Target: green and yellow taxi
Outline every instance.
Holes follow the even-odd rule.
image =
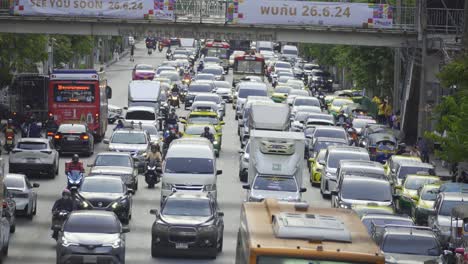
[[[336,117],[339,113],[342,107],[349,104],[353,104],[354,103],[352,99],[348,97],[337,97],[333,99],[328,106],[328,109],[329,113]]]
[[[360,217],[361,217],[368,214],[384,214],[391,215],[395,214],[395,209],[394,211],[393,207],[374,205],[372,204],[369,204],[365,205],[353,205],[351,209],[356,212],[356,214]]]
[[[212,111],[193,111],[189,113],[189,114],[186,118],[181,120],[181,124],[182,123],[186,125],[194,124],[205,125],[213,125],[216,131],[219,132],[222,130],[222,126],[226,123],[225,122],[220,120],[218,115],[216,112]]]
[[[319,186],[321,182],[321,177],[323,169],[323,165],[325,162],[325,156],[327,149],[322,149],[317,153],[315,157],[311,157],[308,161],[309,161],[308,166],[309,164],[310,177],[310,181],[313,186]]]
[[[388,178],[392,171],[395,172],[397,165],[400,161],[409,160],[413,160],[417,161],[422,162],[420,158],[420,157],[415,156],[401,155],[392,155],[386,162],[383,166],[386,174]]]
[[[282,103],[285,102],[289,94],[292,89],[291,87],[282,85],[278,85],[274,90],[271,96],[271,98],[274,102],[278,103]]]
[[[215,152],[216,157],[219,157],[219,154],[221,150],[222,140],[222,132],[220,131],[216,131],[215,127],[213,125],[193,124],[187,124],[184,128],[184,130],[182,134],[182,137],[200,137],[203,132],[205,127],[209,127],[210,131],[214,136],[214,140],[213,145]]]
[[[434,204],[437,197],[439,193],[440,185],[438,184],[426,184],[419,189],[417,195],[413,197],[413,201],[411,204],[411,212],[410,216],[413,218],[414,222],[418,225],[423,225],[427,224],[427,220],[429,215],[431,215],[434,210]]]
[[[410,213],[412,203],[414,203],[414,199],[418,196],[418,190],[426,184],[439,185],[441,184],[440,178],[437,176],[425,175],[413,174],[409,174],[406,178],[401,186],[395,186],[396,191],[399,195],[399,196],[396,202],[397,210],[401,213],[411,214]]]

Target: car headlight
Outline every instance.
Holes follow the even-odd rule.
[[[78,243],[71,242],[66,239],[67,238],[62,238],[62,246],[65,247],[74,246],[78,246]]]
[[[199,228],[199,232],[204,232],[208,233],[215,232],[216,230],[216,226],[214,225],[209,225],[205,226],[200,226]]]
[[[162,183],[161,188],[164,190],[172,190],[173,185],[168,183]]]
[[[249,157],[243,157],[243,161],[247,163],[249,162]]]
[[[208,184],[204,185],[204,191],[207,192],[216,191],[216,184]]]
[[[88,202],[84,201],[81,203],[81,206],[84,208],[88,208],[89,206]]]
[[[120,201],[116,201],[112,203],[111,206],[113,209],[118,209],[116,208],[120,207],[121,203],[120,205]]]
[[[109,247],[109,246],[115,249],[119,248],[121,245],[121,240],[120,238],[116,240],[112,243],[107,244],[103,244],[104,247]]]
[[[218,141],[213,141],[213,144],[216,145],[218,144]]]

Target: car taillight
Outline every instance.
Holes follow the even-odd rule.
[[[13,138],[13,136],[7,136],[8,141],[9,140],[12,140]]]
[[[47,136],[54,136],[54,133],[49,131],[48,133],[47,131]]]
[[[3,203],[3,208],[7,208],[7,204],[4,200]]]
[[[58,139],[57,140],[61,139],[61,135],[60,134],[56,134],[54,137],[54,139]]]
[[[88,140],[89,138],[89,136],[85,134],[83,135],[81,135],[81,139],[84,140]]]

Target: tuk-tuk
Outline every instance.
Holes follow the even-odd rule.
[[[451,263],[464,264],[468,263],[468,204],[464,204],[453,208],[451,214],[451,223],[449,243],[449,249],[453,251],[453,258],[446,259],[446,263]]]
[[[385,163],[390,157],[396,153],[398,149],[398,145],[396,137],[392,134],[384,133],[377,133],[369,135],[365,140],[365,146],[369,152],[371,161],[377,161],[381,163]]]

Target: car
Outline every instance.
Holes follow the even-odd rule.
[[[134,66],[132,73],[132,80],[153,80],[153,79],[155,76],[155,71],[153,67],[153,66],[145,64],[138,64]]]
[[[426,227],[395,225],[385,225],[381,231],[371,235],[379,246],[382,252],[385,256],[385,263],[442,263],[440,257],[442,254],[442,247],[437,238],[437,235],[430,229]]]
[[[296,97],[295,97],[291,104],[292,108],[293,107],[292,111],[295,112],[295,108],[301,106],[314,106],[320,109],[322,108],[320,101],[316,97],[304,96],[298,96]]]
[[[176,68],[177,67],[171,66],[161,66],[156,69],[156,77],[159,77],[160,73],[161,73],[165,71],[177,71]]]
[[[200,80],[214,81],[216,80],[216,76],[214,74],[208,73],[197,73],[193,79],[193,81],[202,81]]]
[[[221,121],[223,118],[223,111],[222,107],[214,102],[210,101],[204,101],[198,100],[200,101],[194,101],[190,109],[192,111],[202,111],[206,112],[211,111],[217,113]]]
[[[353,127],[356,131],[358,135],[361,135],[361,133],[363,129],[367,124],[376,123],[376,120],[372,119],[371,117],[367,118],[359,117],[360,118],[356,118],[352,119],[352,125]]]
[[[85,263],[92,262],[97,263],[98,259],[110,263],[116,263],[125,264],[125,233],[129,232],[129,228],[122,225],[114,213],[103,211],[73,211],[64,223],[57,240],[56,251],[57,263]]]
[[[433,214],[434,210],[434,204],[440,190],[440,185],[436,184],[426,184],[418,189],[418,193],[413,199],[411,205],[410,211],[410,215],[413,219],[416,224],[421,225],[427,225],[427,220],[429,215]]]
[[[337,169],[341,160],[361,160],[368,161],[370,160],[369,155],[365,149],[356,147],[346,146],[331,146],[327,148],[327,152],[324,159],[325,163],[323,164],[324,168],[322,173],[320,189],[323,198],[329,197],[332,191],[335,190],[337,183],[337,174],[336,176]]]
[[[22,214],[31,219],[36,215],[37,209],[37,192],[33,189],[41,186],[37,183],[31,183],[27,177],[23,174],[10,174],[12,173],[6,175],[4,179],[4,183],[7,188],[9,194],[12,195],[14,202],[15,200],[16,207],[15,205],[16,214]]]
[[[191,111],[185,121],[183,118],[180,122],[186,125],[193,124],[209,125],[213,125],[215,127],[216,131],[221,131],[222,127],[225,123],[224,121],[221,121],[217,113],[216,112],[206,111]]]
[[[221,65],[221,60],[217,57],[216,57],[207,56],[202,59],[204,63],[204,67],[207,67],[211,65]]]
[[[335,190],[331,191],[331,205],[335,208],[346,208],[351,209],[356,205],[373,205],[385,207],[392,209],[394,208],[393,193],[390,183],[385,179],[372,178],[368,177],[354,176],[343,177]]]
[[[440,178],[436,176],[426,175],[413,175],[411,174],[406,177],[401,186],[398,186],[395,188],[397,193],[399,193],[398,199],[396,203],[397,210],[402,213],[410,214],[411,204],[414,203],[414,199],[417,198],[418,190],[422,187],[427,184],[433,184],[440,185],[441,183]]]
[[[276,86],[272,95],[271,94],[271,98],[274,102],[279,103],[283,103],[286,99],[288,95],[292,89],[290,86],[286,86],[280,85],[282,86]]]
[[[324,149],[327,149],[328,146],[346,146],[348,145],[348,141],[346,139],[338,138],[321,137],[317,137],[312,141],[306,138],[306,158],[311,157],[315,157],[318,153],[320,151]]]
[[[396,164],[395,172],[391,172],[389,179],[396,188],[400,188],[397,186],[402,186],[402,185],[406,178],[410,174],[415,174],[430,175],[435,176],[435,169],[433,165],[427,163],[423,163],[417,160],[406,159],[408,160],[402,160]]]
[[[1,218],[5,218],[8,222],[9,228],[9,232],[13,234],[16,230],[16,203],[12,193],[8,190],[6,186],[4,184],[3,189],[4,197],[2,203],[3,205],[2,214]]]
[[[139,124],[152,125],[156,127],[158,124],[157,114],[157,110],[153,107],[143,106],[130,106],[132,107],[128,107],[126,112],[124,116],[124,122],[128,124]]]
[[[58,174],[59,166],[59,155],[50,140],[43,138],[22,138],[17,141],[16,147],[11,152],[9,156],[9,173],[23,173],[27,175],[38,174],[44,174],[53,179]]]
[[[225,103],[219,95],[215,94],[200,94],[196,96],[195,97],[193,101],[193,102],[200,101],[205,101],[212,102],[216,103],[220,111],[220,113],[219,113],[221,118],[224,117],[226,112]]]
[[[204,74],[212,74],[215,76],[215,80],[218,81],[224,81],[225,79],[224,74],[224,70],[222,66],[219,66],[209,65],[203,69],[202,72]]]
[[[216,94],[220,96],[226,103],[232,103],[233,101],[233,93],[231,88],[219,87],[217,86],[216,90]],[[220,81],[215,81],[215,86],[217,82],[219,82]]]
[[[65,153],[83,153],[88,156],[91,156],[94,152],[94,137],[92,132],[86,124],[61,124],[58,128],[53,138],[53,142],[55,147],[60,154]]]
[[[108,144],[108,151],[123,152],[129,152],[139,168],[142,168],[144,163],[144,158],[141,156],[145,153],[150,149],[151,139],[149,133],[144,130],[132,128],[119,129],[113,132],[110,139],[104,139],[103,143]]]
[[[394,155],[392,155],[386,162],[384,165],[384,168],[386,172],[386,173],[388,177],[391,173],[391,172],[395,173],[396,172],[396,168],[398,163],[403,160],[412,160],[422,162],[420,158],[421,157],[414,156]]]
[[[304,82],[302,80],[294,79],[290,79],[286,81],[285,85],[288,86],[292,87],[294,89],[304,90],[305,88]]]
[[[132,196],[135,190],[127,188],[125,184],[120,177],[97,175],[90,177],[85,177],[80,187],[72,187],[72,191],[76,200],[76,205],[79,210],[84,210],[107,211],[114,212],[115,214],[123,224],[128,224],[132,216]]]
[[[373,161],[357,160],[350,160],[343,159],[339,163],[336,174],[337,176],[337,188],[339,188],[343,178],[350,177],[359,177],[375,179],[388,180],[386,176],[382,165],[378,163]]]
[[[10,226],[8,220],[4,217],[0,217],[0,261],[4,261],[2,260],[7,257],[8,254],[10,237],[11,235],[9,231],[10,230]]]
[[[350,104],[354,103],[352,99],[345,97],[335,97],[330,103],[328,107],[328,108],[329,113],[335,116],[335,119],[339,112],[344,105]]]
[[[276,199],[281,201],[290,202],[300,202],[302,198],[302,193],[306,191],[306,188],[301,188],[301,183],[297,181],[295,176],[264,175],[263,175],[258,174],[254,176],[251,184],[247,184],[243,185],[243,189],[247,190],[246,197],[246,202],[260,202],[264,200],[269,198]]]
[[[378,226],[393,225],[410,226],[414,226],[415,224],[411,218],[407,216],[394,215],[384,214],[378,214],[372,213],[374,214],[366,214],[361,217],[361,221],[365,226],[370,236],[371,234],[372,236],[372,227]]]
[[[310,112],[304,111],[299,111],[292,115],[291,115],[290,119],[291,123],[291,127],[290,130],[296,132],[302,132],[306,121],[309,117]],[[317,111],[321,111],[319,107]],[[311,107],[314,108],[316,107]]]
[[[323,113],[321,108],[318,106],[313,106],[303,105],[299,105],[301,106],[296,106],[292,107],[292,109],[291,116],[293,117],[299,112],[305,112],[315,114],[321,114]]]
[[[292,89],[288,95],[287,99],[286,100],[287,104],[292,105],[292,103],[297,96],[303,96],[307,97],[311,95],[310,94],[309,91],[305,90]]]
[[[204,127],[209,127],[210,132],[214,135],[213,147],[215,152],[216,157],[220,157],[219,156],[221,150],[222,140],[222,132],[217,132],[213,125],[205,125],[191,124],[184,127],[183,137],[199,137],[204,131]]]
[[[323,137],[336,138],[343,139],[349,142],[349,140],[347,132],[341,127],[337,127],[317,125],[318,126],[315,126],[313,131],[310,135],[310,138],[313,140],[318,137]]]
[[[189,85],[187,95],[185,99],[184,105],[184,109],[187,110],[192,104],[195,97],[200,94],[210,94],[213,92],[213,88],[210,84],[206,83],[203,83],[199,81],[194,81]]]
[[[322,173],[323,169],[323,164],[325,164],[325,160],[324,160],[327,149],[326,148],[320,150],[313,155],[308,160],[309,169],[310,173],[310,182],[312,186],[319,186],[321,182]]]
[[[120,152],[102,152],[97,154],[93,163],[89,165],[90,169],[88,176],[100,175],[115,176],[120,177],[127,187],[132,189],[136,192],[138,188],[138,177],[139,169],[135,163],[130,153]]]
[[[250,154],[249,155],[250,150],[250,146],[249,142],[251,141],[247,141],[247,142],[242,150],[239,151],[239,180],[242,182],[247,182],[248,178],[248,173]]]
[[[152,226],[151,233],[151,253],[152,257],[157,257],[165,255],[185,256],[207,256],[214,259],[223,250],[223,243],[224,223],[223,219],[224,213],[219,210],[216,200],[212,196],[200,193],[189,194],[176,192],[167,197],[162,203],[160,212],[154,209],[150,211],[156,218]]]
[[[236,115],[235,119],[238,120],[242,113],[242,111],[243,107],[247,100],[247,97],[252,96],[268,96],[268,90],[266,84],[264,83],[248,81],[246,82],[241,82],[237,84],[237,91],[236,96],[237,100],[235,105],[233,104],[234,109],[236,109]]]

